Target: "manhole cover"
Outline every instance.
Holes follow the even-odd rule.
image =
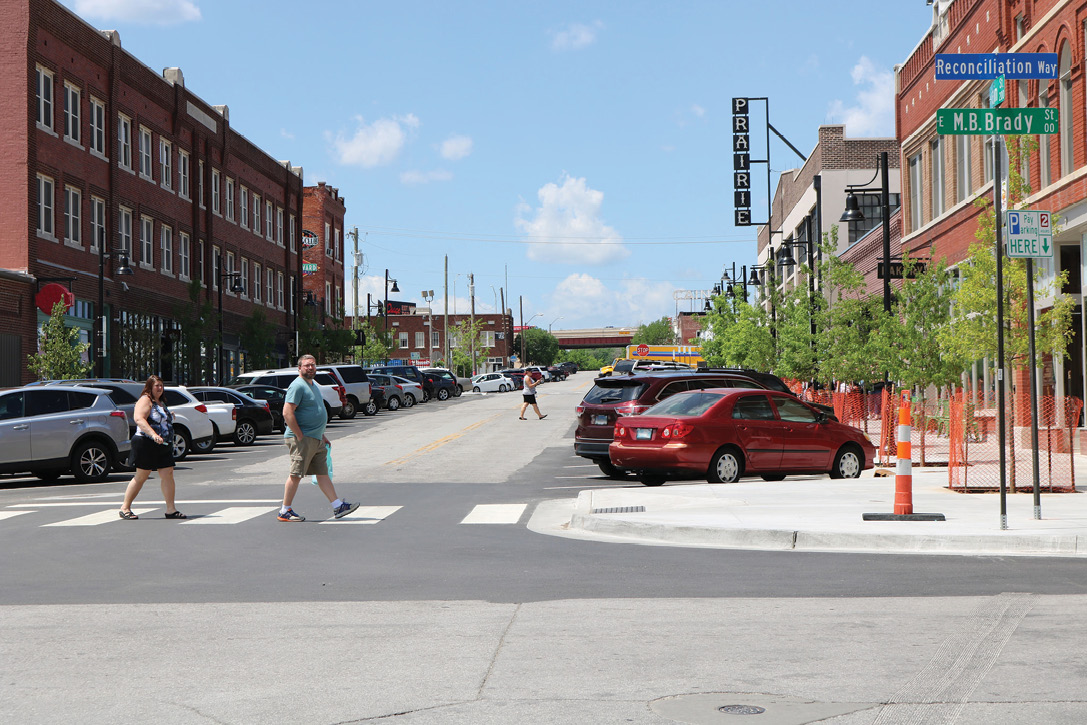
[[[718,711],[726,714],[743,715],[755,715],[765,713],[765,709],[754,705],[737,705],[727,705],[718,707]]]

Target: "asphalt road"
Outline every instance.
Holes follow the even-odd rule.
[[[401,722],[726,722],[716,707],[736,703],[766,707],[772,723],[825,721],[835,723],[1085,721],[1082,612],[1087,586],[1083,561],[1067,559],[793,553],[676,548],[584,541],[535,533],[527,525],[540,503],[596,486],[617,486],[572,453],[573,408],[591,382],[585,373],[541,389],[546,420],[517,421],[518,395],[473,396],[331,425],[337,486],[344,497],[370,507],[354,521],[328,522],[330,510],[317,488],[304,483],[294,504],[309,520],[285,525],[274,518],[285,474],[285,448],[272,440],[244,450],[228,445],[177,468],[179,507],[194,518],[185,523],[165,520],[156,481],[149,481],[134,508],[147,510],[137,522],[113,520],[127,477],[91,486],[40,486],[24,480],[0,479],[0,545],[3,555],[0,612],[0,708],[15,722],[346,722],[380,718]]]

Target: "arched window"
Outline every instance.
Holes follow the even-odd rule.
[[[1069,41],[1064,41],[1060,47],[1059,56],[1059,114],[1060,160],[1061,176],[1069,175],[1073,170],[1073,136],[1072,103],[1072,85],[1070,73],[1071,63],[1071,49]]]

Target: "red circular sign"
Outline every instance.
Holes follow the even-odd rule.
[[[635,354],[639,356],[647,356],[650,352],[649,346],[645,344],[642,344],[637,347]]]
[[[64,302],[66,308],[71,308],[75,301],[73,293],[62,285],[57,283],[48,283],[42,287],[35,297],[35,304],[45,315],[51,315],[54,305],[58,302]]]

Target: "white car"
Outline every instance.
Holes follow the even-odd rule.
[[[174,416],[174,424],[175,438],[173,448],[175,462],[184,460],[190,452],[209,453],[216,442],[214,427],[205,404],[195,399],[187,390],[171,386],[164,389],[163,397]]]
[[[472,379],[472,390],[477,393],[482,392],[486,393],[491,392],[506,392],[513,389],[514,385],[512,380],[504,375],[496,373],[486,373],[478,375]]]
[[[196,453],[205,454],[210,453],[219,439],[232,437],[236,428],[237,416],[237,408],[234,403],[216,402],[202,402],[196,399],[185,386],[169,386],[165,390],[179,392],[196,402],[205,407],[207,415],[211,420],[213,428],[213,433],[210,439],[199,442],[193,441],[193,449]]]
[[[394,375],[389,375],[393,382],[401,387],[404,393],[404,401],[405,407],[411,407],[424,400],[424,389],[422,385],[409,379]]]
[[[252,371],[239,374],[230,381],[230,385],[268,385],[285,389],[298,377],[298,370],[294,368],[285,368],[274,370]],[[319,372],[315,375],[314,382],[318,385],[325,404],[328,421],[341,413],[346,395],[346,391],[336,378],[327,372]]]

